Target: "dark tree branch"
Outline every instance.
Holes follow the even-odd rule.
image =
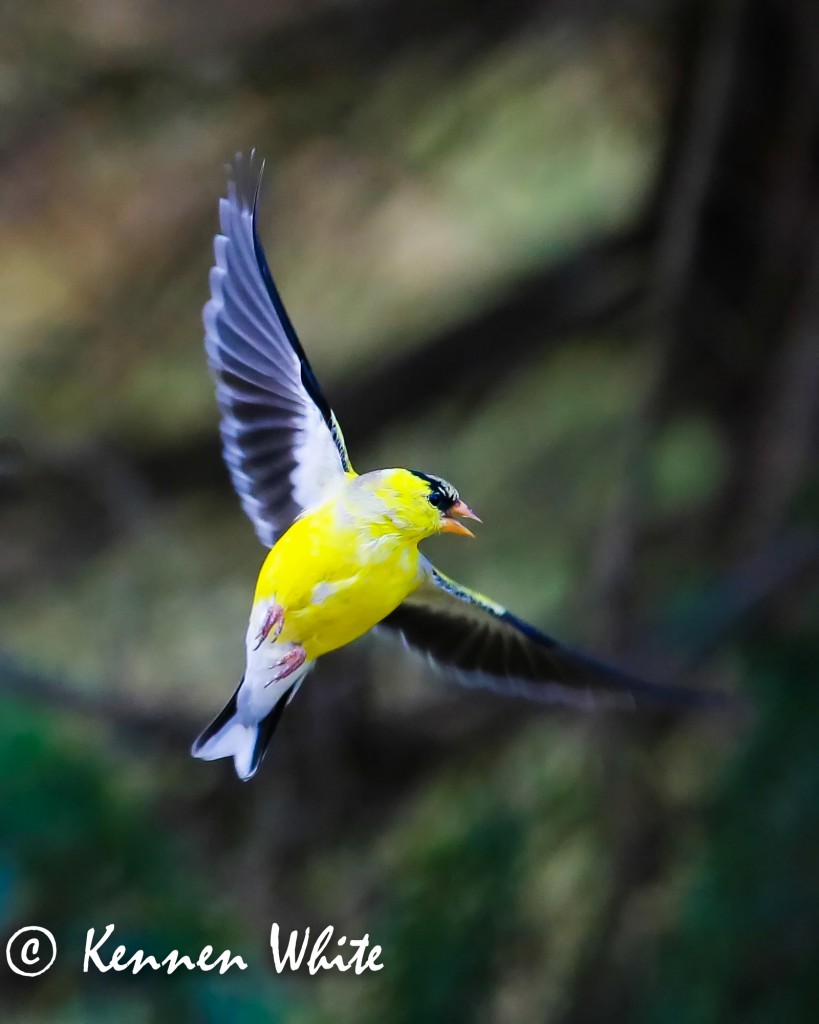
[[[740,18],[744,0],[721,0],[714,10],[707,9],[701,40],[695,39],[696,59],[679,61],[681,66],[690,64],[690,76],[679,83],[680,136],[672,135],[666,141],[669,154],[661,180],[663,190],[656,201],[658,224],[646,311],[646,327],[653,344],[651,373],[626,454],[622,487],[602,524],[587,602],[596,618],[596,633],[611,652],[629,648],[634,638],[627,636],[628,624],[634,621],[634,572],[643,529],[641,513],[648,490],[647,469],[650,447],[658,423],[669,406],[668,393],[674,385],[672,370],[675,348],[685,341],[678,336],[678,314],[694,261],[704,207],[728,110]]]
[[[140,700],[112,692],[84,692],[62,680],[30,669],[8,654],[0,652],[0,692],[13,698],[45,706],[51,710],[78,714],[108,725],[129,738],[149,738],[152,745],[175,744],[185,736],[189,743],[192,732],[191,724],[183,714],[164,706],[150,707]]]
[[[797,495],[815,464],[819,422],[819,246],[816,242],[819,230],[819,217],[815,217],[813,231],[814,253],[776,360],[770,374],[770,388],[746,459],[747,469],[739,495],[738,531],[745,545],[763,544],[780,531]]]

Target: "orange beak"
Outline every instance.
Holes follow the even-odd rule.
[[[444,516],[441,529],[442,532],[457,534],[469,537],[474,537],[473,532],[460,522],[451,516],[458,516],[480,522],[479,518],[464,502],[459,500],[448,511]]]

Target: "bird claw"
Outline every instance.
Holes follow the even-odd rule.
[[[271,642],[275,642],[281,634],[284,624],[284,611],[280,604],[273,604],[268,610],[259,632],[256,637],[256,644],[253,650],[258,650],[264,641],[268,639],[272,632]]]
[[[290,675],[300,667],[306,659],[306,653],[303,647],[299,646],[294,646],[276,663],[269,668],[277,670],[264,686],[266,687],[285,678]]]

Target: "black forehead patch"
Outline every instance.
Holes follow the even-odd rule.
[[[441,494],[446,500],[446,507],[450,507],[456,503],[459,499],[459,495],[453,486],[441,478],[424,473],[420,471],[410,470],[412,474],[428,483],[432,491]]]

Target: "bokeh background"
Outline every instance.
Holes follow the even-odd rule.
[[[807,1024],[819,1014],[819,546],[819,63],[819,14],[811,0],[408,2],[401,0],[40,0],[6,0],[0,13],[0,914],[3,940],[24,923],[50,926],[61,945],[57,966],[34,982],[0,969],[0,1012],[12,1024],[97,1022],[491,1024]],[[746,718],[573,715],[458,689],[407,659],[397,647],[366,640],[325,661],[288,711],[259,777],[243,786],[226,765],[193,762],[187,747],[236,683],[253,578],[263,555],[220,464],[215,405],[202,351],[200,318],[226,161],[254,145],[268,160],[261,230],[286,303],[344,428],[357,468],[412,465],[450,478],[485,520],[478,541],[429,544],[439,565],[558,634],[667,682],[737,691],[754,706]],[[197,952],[206,943],[243,954],[251,969],[225,976],[82,975],[84,932],[112,922],[129,950]],[[381,973],[275,976],[266,943],[273,920],[284,929],[327,926],[383,945]]]

